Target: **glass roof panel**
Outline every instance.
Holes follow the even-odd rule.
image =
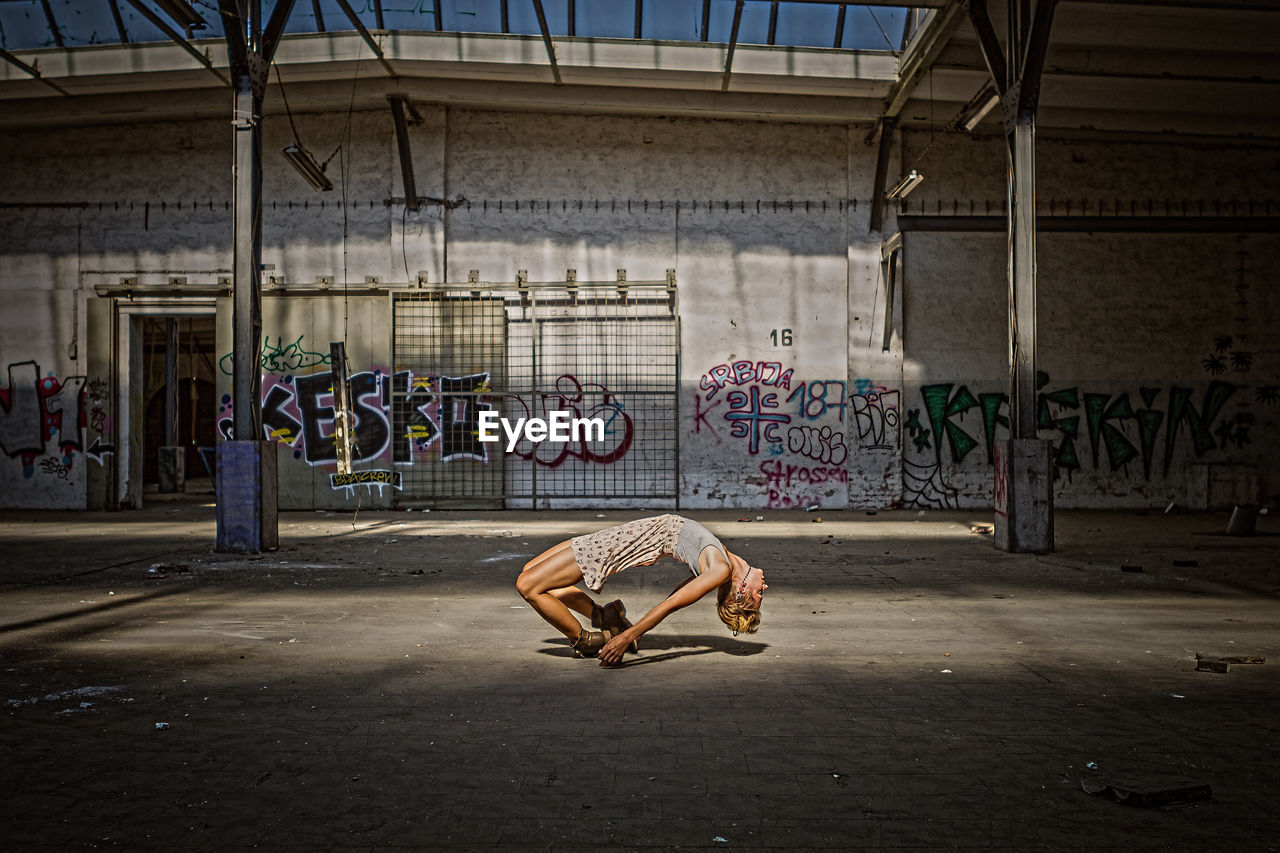
[[[440,6],[444,32],[502,33],[504,6],[510,34],[540,35],[533,0],[381,0],[384,27],[389,30],[435,31],[437,2]],[[574,12],[572,31],[579,38],[634,38],[637,0],[542,0],[551,35],[564,38],[571,31],[570,10]],[[47,0],[65,47],[121,42],[109,0]],[[832,48],[839,8],[836,4],[786,0],[777,4],[775,45]],[[908,10],[903,7],[869,7],[852,3],[847,6],[841,49],[900,50]],[[702,0],[641,0],[642,38],[696,43],[702,39]],[[41,0],[0,0],[0,46],[11,51],[57,47]],[[285,33],[350,32],[354,27],[336,0],[296,0],[286,24]],[[773,8],[772,0],[745,0],[737,41],[742,44],[767,44]],[[115,0],[130,43],[167,42],[168,37],[127,0]],[[709,0],[708,42],[729,42],[736,0]],[[193,39],[221,39],[222,25],[217,0],[174,0],[191,6],[210,26],[192,31]],[[362,24],[371,31],[379,28],[375,0],[348,0]],[[183,28],[152,0],[143,0],[156,16],[181,33]],[[264,25],[277,2],[262,0]]]
[[[451,32],[502,33],[501,0],[453,0],[453,2],[442,2],[443,30]]]
[[[838,7],[830,4],[808,3],[788,3],[779,4],[775,37],[776,44],[799,46],[832,48],[838,17]]]
[[[701,10],[702,4],[693,0],[645,0],[642,32],[643,38],[674,41],[693,42],[701,40]]]
[[[541,32],[532,0],[509,0],[509,10],[510,32],[517,34],[540,34]],[[554,36],[566,36],[568,32],[568,0],[543,0],[542,4],[547,21],[549,33]]]
[[[845,49],[876,50],[896,51],[901,50],[903,34],[908,9],[901,7],[870,7],[851,4],[847,7],[844,37],[841,47]]]
[[[436,26],[435,4],[441,0],[386,0],[382,0],[383,18],[384,29],[395,30],[434,31]],[[371,30],[377,26],[376,12],[371,11],[368,16],[375,22],[369,26]],[[351,3],[352,7],[360,13],[361,9],[357,3]],[[457,2],[444,5],[456,6]],[[367,16],[361,14],[362,20]]]
[[[576,35],[582,37],[621,38],[635,38],[635,9],[634,0],[576,0]],[[649,11],[644,9],[642,14]]]
[[[11,51],[55,46],[44,12],[38,0],[22,0],[22,2],[0,2],[0,47]]]

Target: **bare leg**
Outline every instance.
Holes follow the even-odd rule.
[[[570,609],[588,617],[592,616],[596,605],[592,598],[576,586],[549,590],[549,594],[557,598]]]
[[[571,640],[577,640],[584,629],[564,600],[555,593],[560,593],[578,609],[582,604],[582,598],[587,601],[585,614],[590,615],[590,599],[573,585],[582,580],[582,573],[574,558],[570,542],[565,541],[527,563],[516,581],[517,590],[541,617]]]

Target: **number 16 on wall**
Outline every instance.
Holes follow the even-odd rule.
[[[792,329],[787,328],[782,329],[772,329],[769,334],[773,346],[778,347],[789,347],[793,345],[794,341]]]

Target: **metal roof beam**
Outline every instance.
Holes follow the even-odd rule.
[[[711,0],[703,0],[701,31],[701,42],[707,42],[709,35],[710,13]]]
[[[230,86],[230,81],[221,74],[213,65],[209,58],[197,49],[180,34],[178,33],[153,11],[138,0],[127,0],[130,4],[170,39],[199,61],[206,69],[224,84]]]
[[[370,47],[379,61],[390,76],[394,77],[398,76],[386,60],[382,50],[368,30],[360,20],[354,10],[346,0],[336,0],[339,6],[362,38]]]
[[[0,48],[0,58],[19,68],[40,82],[52,88],[65,96],[69,96],[70,93],[43,77],[37,68],[26,63],[8,51]]]
[[[727,93],[729,86],[733,60],[739,33],[744,4],[742,0],[736,0],[730,38],[722,80],[721,91]]]
[[[51,33],[53,37],[55,44],[58,48],[65,48],[64,42],[51,6],[49,0],[41,0],[41,4]]]
[[[262,57],[268,64],[272,61],[275,52],[283,33],[285,25],[294,5],[295,0],[277,0],[262,36],[260,50]]]
[[[997,92],[1003,96],[1007,88],[1007,67],[1003,49],[995,32],[985,0],[965,0],[966,11],[978,39],[981,52]]]
[[[836,28],[833,43],[833,48],[840,48],[843,42],[845,23],[848,3],[841,3],[838,12]]]
[[[959,25],[963,14],[963,8],[957,0],[934,14],[914,39],[901,59],[899,78],[886,98],[885,117],[889,118],[896,117],[909,100],[920,81],[931,68]]]
[[[315,18],[318,32],[322,33],[326,32],[323,14],[320,4],[320,0],[311,0],[313,13]]]
[[[119,35],[122,44],[129,44],[129,39],[128,34],[121,16],[117,0],[108,0],[113,19]]]
[[[554,79],[556,85],[563,85],[552,39],[550,34],[544,9],[541,0],[533,0],[534,5],[542,37],[548,56]]]

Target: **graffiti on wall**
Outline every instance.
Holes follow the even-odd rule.
[[[1128,475],[1130,465],[1140,466],[1143,480],[1169,476],[1180,453],[1188,451],[1198,459],[1216,450],[1239,449],[1251,443],[1252,413],[1245,410],[1227,412],[1228,405],[1243,387],[1217,378],[1201,390],[1176,384],[1165,387],[1141,386],[1135,390],[1108,391],[1088,390],[1078,387],[1050,388],[1050,377],[1042,372],[1037,375],[1037,429],[1040,436],[1053,441],[1052,460],[1058,475],[1067,477],[1085,466]],[[1008,435],[1008,395],[1004,392],[973,393],[964,383],[937,383],[920,387],[921,407],[908,409],[904,427],[908,442],[904,449],[904,498],[910,506],[954,507],[959,493],[946,482],[944,470],[962,463],[981,447],[986,464],[993,466],[997,433]],[[1266,403],[1261,392],[1256,400]]]
[[[371,493],[376,487],[380,498],[383,494],[383,490],[388,487],[398,490],[402,489],[402,478],[399,472],[384,470],[364,470],[346,474],[336,473],[330,474],[330,484],[333,491],[344,490],[348,498],[354,496],[356,488],[363,488]]]
[[[778,362],[740,360],[714,365],[702,375],[693,402],[693,434],[704,435],[718,444],[737,438],[747,456],[764,456],[779,466],[750,475],[749,481],[765,490],[769,507],[808,506],[830,497],[830,485],[820,489],[817,484],[838,482],[829,476],[781,476],[777,471],[820,472],[842,471],[848,456],[844,423],[848,402],[846,381],[833,379],[797,380],[793,369]],[[782,461],[783,457],[801,463],[800,467]]]
[[[858,389],[858,393],[850,394],[850,407],[852,424],[860,449],[896,450],[900,447],[900,390],[879,389],[874,391],[867,389]]]
[[[390,373],[377,369],[350,374],[354,458],[368,460],[382,457],[392,446],[393,424],[403,425],[403,433],[394,444],[393,459],[397,464],[413,464],[418,455],[435,450],[442,462],[464,457],[487,461],[485,445],[477,441],[479,411],[493,407],[476,396],[488,391],[488,372],[458,377],[419,375],[407,370]],[[265,375],[262,381],[262,424],[265,438],[293,447],[295,457],[312,466],[337,465],[337,448],[333,432],[335,413],[331,372],[323,371],[309,374]],[[233,403],[229,395],[223,395],[217,428],[225,439],[233,438]]]
[[[521,439],[512,451],[515,456],[551,468],[556,468],[571,460],[608,466],[626,455],[633,443],[635,431],[634,422],[621,397],[602,384],[582,381],[573,374],[566,373],[558,376],[554,384],[555,392],[538,395],[541,412],[565,411],[571,419],[598,419],[604,422],[604,441],[588,441],[585,435],[574,437],[571,441],[534,443],[525,438]],[[508,393],[504,398],[509,417],[532,417],[528,399]]]
[[[51,374],[42,376],[38,363],[33,360],[8,364],[8,385],[0,388],[0,449],[8,458],[20,460],[24,477],[30,479],[39,472],[65,480],[73,467],[76,451],[84,452],[83,439],[86,426],[85,395],[86,376],[57,377]],[[99,441],[96,451],[100,460],[103,450]],[[50,448],[56,449],[56,454],[50,454]]]
[[[495,395],[488,371],[456,376],[376,369],[350,374],[354,460],[382,459],[389,452],[395,466],[415,465],[429,455],[442,463],[466,459],[488,464],[496,445],[479,441],[480,413],[499,409],[499,400],[508,411],[529,416],[529,401],[515,394]],[[337,447],[334,436],[335,411],[331,372],[322,371],[306,374],[265,375],[262,381],[262,422],[264,438],[293,447],[293,456],[311,467],[337,465]],[[634,438],[634,423],[620,399],[602,384],[586,383],[567,373],[555,380],[556,393],[540,395],[543,411],[568,411],[574,417],[599,418],[605,422],[605,442],[579,440],[561,443],[520,441],[511,455],[553,468],[573,459],[596,464],[611,464],[628,453]],[[355,488],[400,488],[399,476],[369,477],[358,482],[345,479],[330,482],[333,488],[350,491]],[[233,438],[233,401],[229,395],[223,395],[217,428],[225,440]]]
[[[261,352],[261,368],[264,374],[282,374],[316,366],[327,366],[331,364],[331,355],[327,352],[310,351],[304,343],[304,336],[300,335],[293,341],[286,343],[283,336],[277,336],[273,344],[271,335],[265,335]],[[234,353],[228,353],[219,360],[219,368],[224,375],[232,376],[234,367]]]

